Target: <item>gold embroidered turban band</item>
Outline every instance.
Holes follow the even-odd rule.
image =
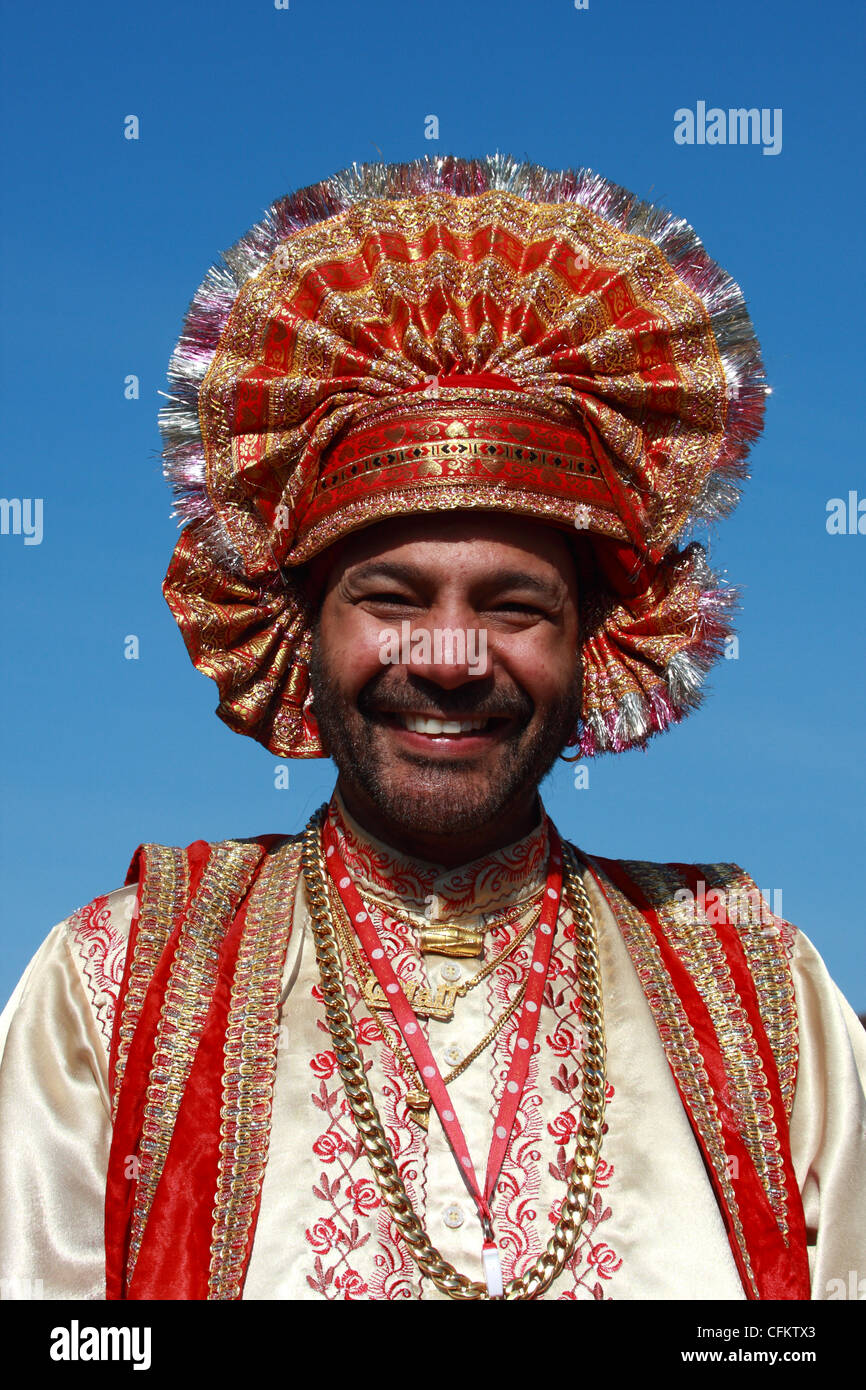
[[[480,160],[435,157],[408,164],[359,166],[282,199],[209,271],[190,308],[170,369],[171,403],[161,412],[166,468],[185,524],[165,581],[165,593],[195,665],[218,683],[221,719],[282,756],[321,756],[316,727],[305,719],[312,617],[298,568],[349,533],[389,517],[463,508],[508,512],[548,521],[580,540],[584,706],[574,742],[582,755],[637,746],[697,705],[704,674],[723,649],[732,594],[709,571],[701,545],[676,543],[693,522],[726,515],[736,503],[747,449],[760,430],[766,390],[757,342],[739,288],[708,256],[690,226],[587,170],[556,172],[498,156]]]

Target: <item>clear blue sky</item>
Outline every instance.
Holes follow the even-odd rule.
[[[866,535],[827,535],[827,500],[866,490],[863,443],[863,8],[858,4],[595,0],[579,12],[570,0],[440,0],[435,4],[293,0],[285,11],[264,0],[72,5],[6,6],[3,20],[2,496],[44,499],[43,543],[0,535],[3,623],[2,999],[53,922],[121,881],[138,842],[178,843],[299,828],[330,789],[334,770],[325,761],[292,764],[289,790],[274,789],[275,758],[215,719],[216,688],[192,669],[159,589],[176,534],[158,458],[157,395],[185,308],[208,264],[280,195],[364,159],[505,151],[552,167],[586,165],[685,216],[746,291],[774,390],[743,504],[712,539],[712,558],[744,592],[739,660],[720,663],[706,707],[646,751],[591,763],[589,789],[575,791],[569,767],[558,765],[545,797],[561,828],[586,849],[610,856],[740,862],[816,942],[852,1004],[866,1010],[866,960],[860,895],[864,834],[864,622]],[[782,150],[674,143],[674,111],[697,106],[782,108]],[[123,399],[126,374],[140,376],[140,400]],[[140,140],[122,138],[126,115],[140,117]],[[124,660],[125,635],[139,636],[140,660]],[[425,116],[439,116],[439,141],[424,139]]]

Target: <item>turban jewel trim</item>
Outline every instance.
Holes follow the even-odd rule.
[[[641,745],[698,704],[704,675],[722,651],[734,595],[708,569],[701,545],[676,546],[691,525],[727,515],[737,502],[748,449],[761,427],[766,389],[759,350],[739,287],[708,257],[691,226],[587,170],[556,172],[499,155],[479,160],[433,157],[406,164],[358,166],[283,198],[209,270],[193,301],[168,371],[172,391],[160,416],[166,469],[183,529],[163,587],[194,664],[219,685],[221,719],[282,756],[322,756],[315,725],[305,719],[313,616],[297,569],[351,532],[390,517],[465,508],[523,515],[563,528],[575,537],[582,569],[583,710],[574,741],[580,756]]]

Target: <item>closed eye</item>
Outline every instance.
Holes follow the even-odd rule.
[[[418,606],[417,601],[410,596],[392,592],[384,592],[380,593],[366,593],[358,597],[358,602],[369,602],[377,604],[388,604],[404,606]]]

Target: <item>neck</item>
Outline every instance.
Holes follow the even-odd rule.
[[[487,856],[523,838],[539,825],[541,817],[541,805],[535,788],[530,789],[522,798],[517,799],[494,821],[455,835],[446,830],[430,832],[419,830],[391,820],[358,789],[347,784],[341,774],[336,788],[348,812],[362,829],[394,850],[406,856],[451,869]]]

